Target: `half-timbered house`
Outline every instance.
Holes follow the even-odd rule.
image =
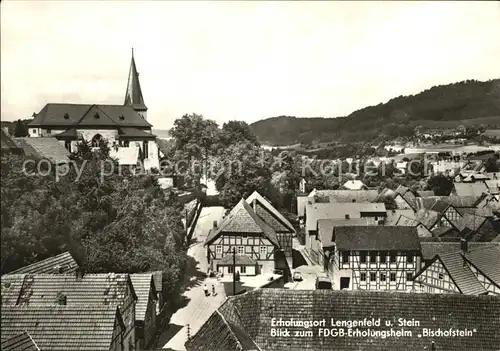
[[[152,273],[138,273],[130,275],[131,280],[137,297],[137,301],[135,309],[136,344],[136,349],[142,350],[150,346],[154,339],[156,331],[156,320],[158,299]]]
[[[255,190],[245,201],[251,206],[255,213],[275,231],[281,248],[282,249],[289,266],[292,267],[292,239],[295,234],[295,229],[293,225],[266,199]]]
[[[324,252],[328,258],[327,269],[335,284],[339,289],[362,290],[390,290],[411,291],[413,287],[412,278],[419,269],[421,260],[421,248],[416,227],[379,226],[344,226],[335,228],[332,233],[332,246]]]
[[[420,292],[445,294],[446,293],[452,293],[474,295],[482,295],[487,294],[500,295],[500,246],[492,245],[484,245],[484,247],[480,247],[476,244],[474,249],[469,250],[469,244],[463,239],[460,251],[448,252],[435,255],[431,261],[415,275],[414,282],[416,290]]]
[[[254,275],[262,273],[271,273],[276,269],[280,269],[280,266],[276,259],[276,253],[281,250],[277,235],[273,228],[261,219],[247,202],[243,198],[228,214],[221,222],[220,224],[214,223],[214,228],[210,231],[208,236],[204,245],[207,247],[207,259],[211,269],[226,274],[232,274],[238,271],[240,275]],[[236,255],[236,265],[231,264],[232,258],[234,252]]]

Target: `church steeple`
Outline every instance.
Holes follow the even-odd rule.
[[[125,98],[124,105],[132,107],[136,111],[145,119],[146,119],[147,108],[145,104],[139,80],[139,74],[136,67],[133,48],[132,49],[132,56]]]

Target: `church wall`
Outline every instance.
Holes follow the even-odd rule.
[[[79,129],[78,128],[77,133],[82,135],[83,139],[87,141],[91,141],[92,139],[96,134],[100,134],[102,137],[108,141],[109,145],[110,145],[114,144],[112,143],[117,140],[118,132],[116,129]]]

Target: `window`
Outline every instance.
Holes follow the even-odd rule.
[[[366,263],[367,259],[367,253],[365,252],[361,252],[360,255],[360,262],[362,263]]]
[[[396,273],[390,273],[390,280],[391,282],[395,282],[396,280]]]
[[[244,254],[244,246],[238,246],[237,251],[237,253],[241,255],[242,254]]]
[[[387,259],[387,252],[380,252],[380,262],[382,263],[386,263]]]
[[[246,266],[241,266],[240,269],[240,273],[246,273]]]
[[[65,148],[69,151],[71,152],[71,141],[65,141]]]
[[[216,254],[222,254],[222,245],[217,245],[216,248]]]
[[[366,273],[361,273],[360,276],[360,280],[362,281],[366,281]]]
[[[370,251],[370,263],[376,263],[376,259],[377,253],[376,251],[372,251],[371,253]]]
[[[372,273],[374,272],[370,273],[370,281],[375,282],[376,280],[376,273]]]
[[[146,158],[147,160],[148,156],[148,141],[144,141],[143,144],[144,158]]]
[[[234,267],[232,266],[228,266],[228,273],[230,273],[230,274],[234,273]]]
[[[349,261],[349,253],[348,251],[344,251],[343,253],[342,251],[342,263],[348,263]]]
[[[407,281],[412,281],[412,277],[413,277],[412,273],[407,273],[406,276]]]
[[[46,130],[47,134],[51,134],[51,129],[48,129]]]
[[[390,255],[390,261],[391,263],[395,263],[396,261],[396,254],[395,252],[391,252]]]
[[[413,253],[407,253],[407,263],[413,263],[414,257]]]
[[[130,142],[127,140],[123,142],[123,146],[125,147],[129,147]]]
[[[38,130],[34,129],[32,130],[33,134],[36,134],[38,132],[36,131]]]
[[[439,279],[442,280],[443,278],[443,273],[439,273]]]
[[[261,255],[265,255],[267,253],[267,249],[266,246],[260,246],[260,253]]]
[[[386,282],[387,277],[385,273],[380,273],[380,281],[382,282]]]

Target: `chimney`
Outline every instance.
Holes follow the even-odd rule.
[[[213,229],[216,229],[217,227],[217,221],[213,221]]]
[[[348,220],[350,219],[350,215],[349,214],[345,214],[345,219]]]
[[[462,252],[467,253],[468,251],[468,243],[466,239],[462,238],[461,241],[461,248]]]
[[[78,268],[75,273],[76,277],[76,279],[82,279],[84,275],[84,272],[82,268]]]
[[[53,267],[52,272],[54,274],[59,274],[63,272],[63,267],[59,266],[61,265],[57,265]]]

